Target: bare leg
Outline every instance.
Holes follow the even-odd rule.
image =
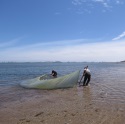
[[[88,75],[88,79],[86,85],[86,87],[89,83],[91,78],[91,75]]]
[[[83,86],[87,85],[86,84],[87,76],[85,75],[83,83]]]

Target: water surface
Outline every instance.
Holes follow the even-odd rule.
[[[0,63],[0,105],[2,105],[6,102],[9,102],[17,100],[21,100],[26,97],[31,97],[34,95],[41,94],[41,97],[43,92],[42,90],[28,89],[23,88],[18,84],[24,80],[30,79],[34,78],[43,74],[49,74],[53,69],[57,71],[59,75],[64,75],[80,69],[80,73],[79,80],[82,74],[83,70],[83,68],[87,65],[88,65],[90,70],[91,70],[92,77],[90,83],[89,90],[87,91],[89,95],[89,91],[90,92],[94,100],[100,101],[99,100],[103,102],[103,96],[105,101],[106,100],[110,102],[114,102],[125,103],[125,63],[103,63],[105,62],[97,63],[77,62],[69,62],[65,63],[59,62],[40,62],[36,63]],[[83,89],[78,87],[78,96],[80,97],[84,95],[84,87]]]

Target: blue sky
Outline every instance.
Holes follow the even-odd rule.
[[[125,60],[125,5],[125,0],[0,0],[0,62],[35,62],[54,61],[73,62],[85,62],[83,61],[92,62],[99,62],[106,61],[113,62]]]

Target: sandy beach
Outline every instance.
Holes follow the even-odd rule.
[[[83,87],[79,87],[75,86],[74,88],[65,89],[49,90],[38,90],[37,93],[32,93],[35,90],[30,90],[30,92],[25,91],[28,94],[33,94],[31,95],[26,95],[25,97],[21,97],[20,99],[9,102],[7,102],[1,105],[0,112],[0,124],[124,124],[125,122],[125,106],[124,101],[120,101],[117,99],[111,100],[110,95],[111,94],[109,94],[98,87],[94,85],[89,85],[91,86]]]

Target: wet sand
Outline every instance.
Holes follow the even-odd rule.
[[[91,85],[87,87],[76,87],[67,89],[49,90],[50,91],[45,90],[41,91],[40,89],[38,93],[33,92],[35,91],[30,90],[30,94],[32,91],[33,93],[30,97],[27,95],[24,97],[22,97],[18,100],[7,102],[2,105],[0,109],[0,124],[124,124],[125,122],[125,100],[123,99],[120,100],[116,98],[116,99],[111,100],[111,94],[109,94],[105,91],[94,85]]]

